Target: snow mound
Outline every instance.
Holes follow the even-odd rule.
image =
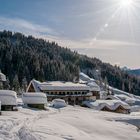
[[[58,99],[54,99],[52,102],[52,106],[55,108],[62,108],[67,106],[66,102],[64,101],[66,100]]]

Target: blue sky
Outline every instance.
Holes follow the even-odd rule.
[[[27,34],[27,35],[31,34],[37,37],[42,37],[48,40],[53,40],[64,46],[70,47],[71,49],[76,50],[80,53],[86,54],[92,57],[96,57],[106,62],[110,62],[112,65],[117,64],[121,66],[127,66],[131,68],[139,68],[140,66],[139,62],[140,58],[139,51],[140,53],[140,42],[139,38],[140,34],[140,1],[138,0],[23,0],[11,0],[13,1],[5,0],[0,0],[0,30],[4,30],[4,29],[21,32]],[[122,2],[123,1],[127,1],[126,3]]]

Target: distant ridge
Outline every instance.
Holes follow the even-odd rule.
[[[127,71],[131,74],[138,76],[140,76],[140,69],[135,69],[133,70],[132,70]]]

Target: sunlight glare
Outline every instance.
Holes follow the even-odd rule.
[[[122,7],[126,7],[127,8],[131,6],[133,2],[133,0],[121,0],[121,5]]]

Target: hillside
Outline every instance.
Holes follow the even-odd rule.
[[[59,46],[57,43],[53,42],[46,41],[42,39],[38,39],[31,36],[26,36],[20,33],[13,33],[9,31],[0,32],[0,68],[3,73],[7,75],[8,81],[5,87],[8,88],[13,88],[17,91],[20,87],[25,89],[27,84],[30,80],[34,78],[41,81],[48,80],[58,80],[73,81],[77,80],[79,75],[79,71],[82,71],[91,77],[104,81],[108,81],[110,85],[119,89],[122,89],[133,94],[140,95],[140,80],[134,76],[130,75],[124,71],[122,71],[119,67],[110,65],[111,64],[104,63],[98,59],[94,58],[90,58],[84,55],[80,55],[76,52],[71,51],[70,49]],[[100,71],[95,71],[98,69]]]

